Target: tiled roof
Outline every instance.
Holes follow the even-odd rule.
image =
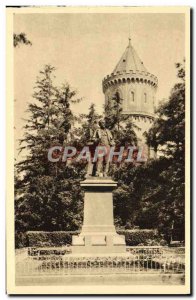
[[[147,70],[144,65],[143,63],[137,54],[135,50],[131,44],[131,40],[129,38],[129,44],[126,49],[117,65],[114,70],[113,73],[124,71],[128,71],[127,72],[131,70],[134,71],[142,71],[147,72]]]

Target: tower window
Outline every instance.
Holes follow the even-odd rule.
[[[144,103],[147,103],[147,95],[148,94],[144,93]]]
[[[135,99],[134,94],[134,93],[135,92],[131,91],[131,101],[134,102],[135,101],[134,97]]]

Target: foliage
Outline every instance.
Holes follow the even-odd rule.
[[[176,64],[178,78],[180,81],[174,85],[169,98],[169,101],[161,105],[158,111],[158,118],[149,133],[147,138],[149,145],[154,146],[156,149],[162,147],[166,162],[165,167],[160,175],[165,179],[167,183],[165,187],[164,200],[159,211],[159,219],[162,224],[162,231],[170,231],[177,232],[178,239],[184,239],[184,214],[185,206],[184,208],[185,190],[185,73],[184,64]]]
[[[77,102],[76,93],[67,83],[58,88],[54,84],[54,68],[48,65],[41,71],[34,89],[33,102],[29,103],[28,112],[29,117],[26,121],[24,138],[20,142],[21,146],[20,151],[25,150],[26,154],[25,159],[16,164],[15,195],[15,226],[16,232],[24,232],[28,230],[44,230],[48,231],[57,230],[75,230],[79,228],[82,222],[83,196],[79,183],[84,177],[84,164],[81,162],[76,162],[71,165],[61,160],[55,163],[49,161],[47,157],[49,149],[53,146],[66,144],[69,140],[69,133],[74,121],[74,116],[70,108],[70,104]]]
[[[16,249],[26,247],[28,246],[28,242],[26,233],[24,232],[16,231],[15,234],[15,247]]]
[[[105,117],[106,127],[111,130],[112,133],[117,147],[119,146],[132,145],[136,145],[137,143],[137,138],[134,129],[139,127],[134,124],[131,121],[128,115],[126,115],[122,114],[122,103],[123,99],[121,99],[119,94],[120,93],[116,92],[113,97],[113,98],[108,101],[105,106]]]
[[[140,245],[147,246],[151,244],[152,245],[160,245],[160,240],[158,237],[157,231],[153,229],[135,229],[131,230],[118,230],[118,233],[124,235],[125,235],[125,239],[127,247],[128,246],[138,246]]]
[[[168,242],[172,239],[184,240],[184,200],[185,196],[184,189],[184,182],[185,162],[184,158],[185,136],[185,74],[183,64],[177,64],[177,71],[180,82],[175,85],[172,90],[168,101],[161,105],[157,113],[157,118],[154,123],[147,136],[147,142],[149,146],[154,147],[155,150],[160,149],[164,155],[156,159],[150,160],[145,164],[138,165],[128,164],[122,164],[117,168],[113,168],[113,178],[119,182],[119,186],[114,195],[115,215],[116,224],[131,228],[135,225],[141,228],[156,228],[164,235]]]
[[[184,66],[181,64],[176,64],[177,68],[177,72],[178,76],[182,81],[175,84],[172,90],[168,101],[160,105],[159,109],[157,111],[157,118],[154,123],[147,136],[147,141],[150,146],[155,148],[156,151],[159,146],[164,146],[163,151],[164,155],[181,161],[184,156],[185,134],[185,77],[181,77],[185,75]]]
[[[91,140],[94,134],[95,130],[99,127],[98,124],[99,120],[101,119],[101,115],[99,115],[96,111],[95,105],[96,104],[92,103],[89,108],[89,110],[88,114],[81,114],[80,116],[80,120],[82,120],[81,126],[79,134],[80,138],[80,143],[82,147],[87,145]]]
[[[37,247],[54,246],[58,247],[59,246],[66,245],[70,245],[72,240],[72,235],[76,235],[79,234],[79,231],[55,231],[51,232],[37,231],[28,231],[27,234],[28,247]]]
[[[15,34],[14,32],[13,39],[13,43],[14,47],[19,47],[20,44],[31,45],[32,45],[31,41],[27,40],[29,39],[27,38],[25,33]]]

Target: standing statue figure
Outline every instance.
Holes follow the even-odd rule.
[[[96,146],[96,142],[94,136],[95,138],[95,133],[99,127],[97,121],[94,121],[89,129],[89,139],[87,143],[88,148],[89,146],[89,151],[90,159],[88,160],[86,176],[87,177],[95,176],[96,172],[96,165],[97,164],[93,163],[93,159],[95,151]]]
[[[109,159],[110,147],[113,146],[114,146],[114,141],[111,133],[110,130],[105,128],[105,124],[103,121],[99,121],[99,128],[95,131],[94,136],[93,138],[97,147],[105,146],[106,152],[104,155],[104,156],[97,157],[96,168],[96,176],[101,177],[108,177],[109,165],[110,164]]]

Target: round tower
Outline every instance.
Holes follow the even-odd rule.
[[[144,144],[145,142],[144,133],[148,131],[151,125],[154,118],[155,100],[156,92],[158,84],[158,80],[156,76],[148,72],[143,63],[137,54],[131,43],[131,39],[129,39],[129,43],[126,49],[117,65],[114,70],[111,74],[106,76],[102,81],[103,91],[105,95],[105,104],[107,105],[108,101],[112,101],[112,99],[117,91],[122,101],[122,113],[125,114],[130,115],[131,120],[140,128],[136,132],[138,140],[138,144]]]

